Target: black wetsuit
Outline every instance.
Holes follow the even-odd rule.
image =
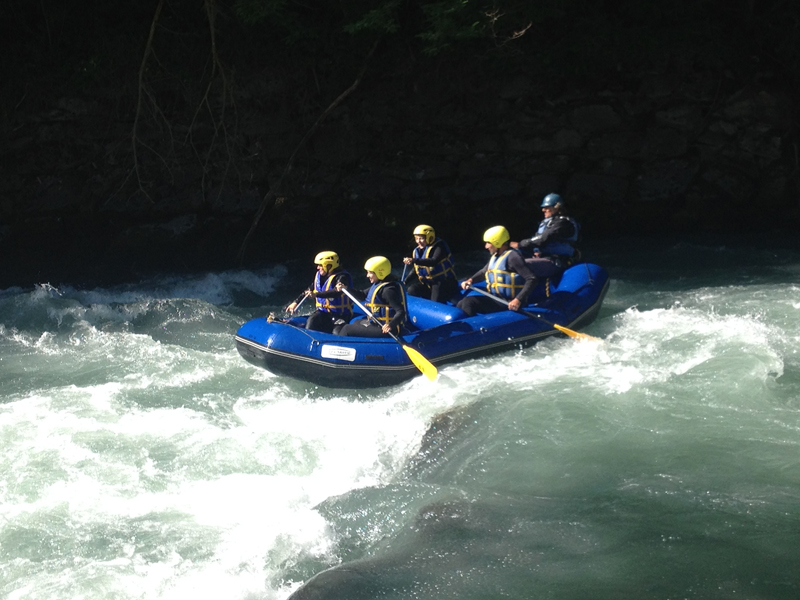
[[[538,277],[552,277],[558,275],[573,262],[573,257],[579,255],[572,244],[578,239],[579,231],[572,219],[562,214],[557,214],[552,217],[541,222],[536,235],[531,238],[521,240],[517,246],[526,258],[526,262],[533,273]],[[539,250],[539,256],[534,256],[535,250]],[[564,250],[572,254],[561,254]],[[550,248],[557,252],[549,252]]]
[[[524,258],[520,253],[513,251],[508,255],[507,268],[524,278],[525,284],[516,297],[520,302],[522,307],[526,305],[528,297],[537,283],[536,276],[528,267]],[[457,306],[470,316],[478,314],[497,312],[508,309],[507,305],[482,295],[468,296],[459,301]],[[484,280],[489,265],[489,261],[485,266],[471,277],[472,281],[477,283]],[[502,249],[495,254],[499,255],[507,250],[507,245]]]
[[[408,287],[408,295],[425,298],[441,303],[445,303],[459,292],[458,282],[454,273],[450,272],[444,276],[434,278],[431,282],[424,282],[418,279]],[[435,267],[449,256],[449,250],[444,243],[436,243],[432,245],[431,255],[427,258],[420,258],[412,257],[412,264],[430,268]],[[413,271],[406,279],[404,283],[406,283],[417,275]]]
[[[406,320],[406,310],[403,303],[403,291],[399,280],[395,275],[390,275],[380,282],[389,284],[378,290],[375,300],[383,304],[387,304],[395,311],[389,322],[392,332],[396,335],[400,333],[400,329]],[[338,335],[362,337],[386,337],[390,334],[383,333],[382,326],[368,318],[364,318],[335,329],[334,333]],[[362,290],[348,290],[360,301],[364,300],[372,287]]]
[[[319,331],[327,333],[332,333],[337,324],[336,321],[344,318],[344,322],[349,321],[353,314],[345,315],[333,313],[319,308],[307,318],[305,329],[310,330]],[[350,274],[341,267],[339,267],[331,272],[328,277],[334,277],[330,290],[317,292],[316,298],[335,298],[343,296],[343,293],[335,290],[336,284],[340,282],[346,286],[352,285],[352,279]],[[299,303],[305,295],[305,291],[294,302]]]

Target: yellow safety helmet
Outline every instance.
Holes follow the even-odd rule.
[[[326,274],[339,267],[339,258],[337,253],[330,251],[322,251],[317,254],[314,260],[315,264],[323,266],[326,272]]]
[[[367,260],[364,266],[365,270],[374,272],[380,281],[384,279],[391,273],[391,263],[386,257],[380,256],[376,256]]]
[[[435,232],[432,226],[421,224],[414,229],[413,235],[425,235],[426,240],[429,245],[433,243],[435,239]]]
[[[484,234],[483,240],[491,244],[497,248],[501,247],[510,240],[510,234],[506,228],[500,225],[489,228]]]

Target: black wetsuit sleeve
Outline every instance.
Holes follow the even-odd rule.
[[[537,283],[537,279],[526,263],[523,257],[518,252],[512,252],[508,258],[508,268],[516,273],[525,279],[525,284],[516,297],[524,307],[527,303],[528,297]]]
[[[488,269],[489,263],[488,261],[487,263],[482,269],[478,271],[469,278],[475,283],[485,280],[485,275]]]
[[[446,257],[445,250],[442,244],[435,244],[432,252],[429,258],[412,258],[412,264],[419,265],[425,267],[434,267]]]
[[[340,282],[347,287],[349,291],[352,283],[349,273],[341,273],[333,275],[335,281],[333,282],[330,290],[319,292],[315,295],[320,298],[330,298],[342,296],[344,294],[335,289],[336,284]]]
[[[367,294],[371,288],[367,288],[363,290],[359,290],[351,287],[346,288],[355,298],[361,302],[363,302],[366,300]]]
[[[564,217],[552,219],[542,234],[533,236],[529,241],[523,240],[524,244],[520,243],[521,247],[538,246],[543,246],[552,241],[566,240],[573,236],[575,232],[574,225],[570,219]]]
[[[399,283],[395,283],[386,286],[381,290],[381,294],[384,300],[395,312],[389,324],[396,331],[406,319],[406,312],[402,302],[402,291]]]

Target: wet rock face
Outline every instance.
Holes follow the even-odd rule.
[[[242,98],[224,141],[204,124],[183,127],[167,141],[162,133],[141,129],[139,142],[158,151],[137,153],[137,164],[132,163],[130,122],[107,122],[101,103],[76,97],[54,99],[51,111],[24,117],[0,150],[4,171],[0,183],[0,249],[22,257],[39,255],[38,262],[22,270],[48,270],[64,256],[83,248],[90,257],[126,249],[143,262],[151,254],[156,265],[179,255],[184,264],[202,266],[201,258],[212,256],[231,267],[245,235],[266,194],[281,180],[281,192],[269,203],[248,260],[256,260],[304,239],[316,245],[375,244],[367,253],[403,251],[417,222],[431,222],[456,251],[477,248],[482,231],[491,224],[507,224],[514,238],[531,233],[540,219],[539,200],[548,192],[559,191],[588,236],[671,230],[675,232],[735,231],[754,226],[749,209],[754,202],[779,217],[775,221],[792,227],[800,218],[796,149],[798,144],[790,97],[780,92],[737,83],[720,71],[664,75],[631,75],[606,88],[559,91],[565,86],[542,87],[525,75],[499,76],[466,95],[462,77],[446,83],[422,75],[412,88],[365,85],[328,116],[298,154],[287,178],[280,179],[314,115],[264,111],[270,101],[256,94],[280,93],[242,80]],[[181,230],[167,235],[176,219],[181,219]],[[116,262],[132,260],[121,251]]]

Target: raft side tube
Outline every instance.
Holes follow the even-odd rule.
[[[426,330],[437,326],[467,318],[467,314],[462,310],[453,305],[437,302],[420,297],[408,296],[407,300],[408,312],[408,320],[412,328],[418,330]]]

